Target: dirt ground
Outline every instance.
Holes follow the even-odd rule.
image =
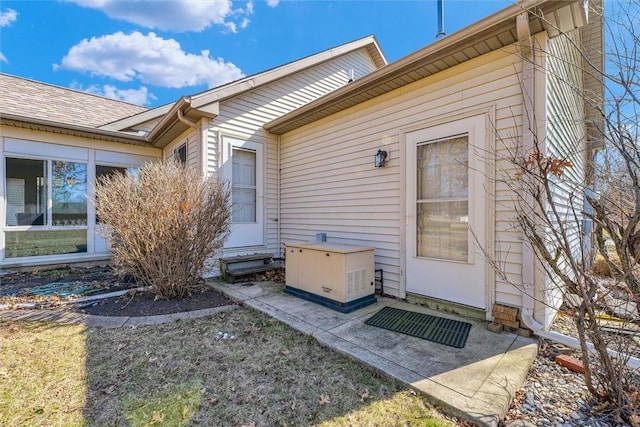
[[[135,291],[140,285],[132,279],[116,275],[109,266],[97,266],[89,268],[65,267],[49,270],[38,270],[6,273],[0,276],[0,304],[11,304],[35,302],[42,308],[54,308],[60,310],[69,310],[93,315],[112,316],[147,316],[197,310],[233,304],[236,303],[205,284],[194,290],[188,298],[169,300],[158,299],[149,291]],[[127,294],[117,297],[82,303],[72,303],[75,297],[66,297],[56,294],[45,296],[35,296],[31,293],[47,286],[61,283],[82,284],[90,288],[88,295],[93,295],[124,290],[130,290]],[[247,280],[268,280],[280,278],[277,273],[269,272],[258,276],[248,277]]]

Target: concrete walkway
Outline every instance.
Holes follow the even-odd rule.
[[[306,334],[312,335],[323,344],[382,371],[416,389],[447,411],[480,425],[495,426],[503,419],[515,392],[523,383],[528,370],[538,351],[538,341],[504,332],[497,334],[488,331],[484,322],[449,315],[431,310],[424,307],[388,298],[379,298],[377,303],[348,314],[344,314],[282,292],[283,285],[267,282],[249,285],[231,284],[211,280],[209,284],[245,305],[263,312]],[[465,348],[458,349],[367,325],[363,322],[386,305],[407,310],[467,321],[473,325]]]

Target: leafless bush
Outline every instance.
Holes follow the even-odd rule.
[[[602,20],[610,44],[605,56],[606,66],[595,53],[605,54],[591,44],[600,37],[570,32],[561,34],[542,47],[522,40],[523,72],[527,66],[545,74],[546,78],[567,97],[555,100],[563,105],[543,119],[569,132],[563,136],[538,132],[541,117],[536,117],[533,108],[526,109],[522,119],[522,135],[497,140],[507,154],[498,160],[497,179],[515,195],[512,208],[516,212],[514,224],[524,240],[523,248],[530,247],[536,258],[534,267],[545,287],[544,294],[526,294],[540,305],[546,304],[554,309],[562,309],[573,318],[585,372],[585,384],[601,409],[609,412],[616,423],[640,426],[640,372],[630,366],[631,357],[639,357],[640,347],[637,332],[640,321],[637,312],[640,301],[640,127],[640,85],[640,52],[637,48],[640,37],[640,0],[614,2],[611,13],[604,15],[596,0],[590,13],[590,21]],[[509,282],[505,269],[494,263],[502,280]],[[599,82],[590,87],[601,86],[602,93],[587,88],[586,81]],[[581,59],[568,61],[568,51]],[[523,94],[530,81],[523,78]],[[570,75],[579,76],[582,81],[570,79]],[[596,147],[600,154],[593,158]]]
[[[96,204],[98,219],[107,227],[103,227],[105,237],[110,241],[113,267],[120,273],[132,275],[150,287],[159,298],[179,298],[187,296],[193,288],[201,282],[201,273],[206,259],[215,255],[222,247],[230,231],[230,215],[229,192],[226,186],[211,178],[204,179],[195,169],[185,167],[172,160],[164,163],[151,163],[141,167],[139,177],[119,173],[100,178],[96,185]]]

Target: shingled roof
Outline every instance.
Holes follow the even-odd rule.
[[[61,123],[95,128],[117,120],[149,110],[148,108],[87,93],[56,86],[6,74],[0,73],[0,91],[1,95],[0,110],[0,116],[6,114],[52,121]]]

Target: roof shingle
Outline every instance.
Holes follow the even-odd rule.
[[[148,110],[148,108],[91,94],[52,85],[6,74],[0,72],[0,115],[9,114],[94,128]]]

